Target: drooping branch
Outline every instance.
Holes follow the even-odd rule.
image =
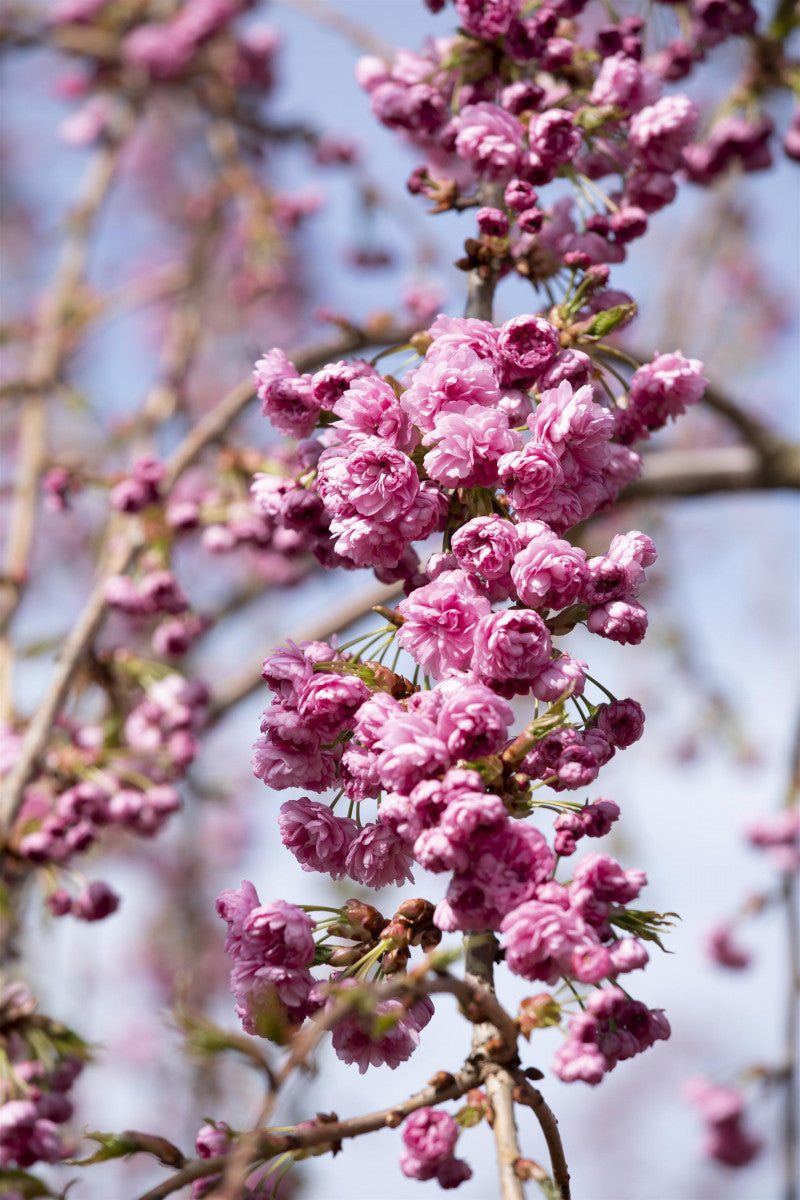
[[[39,482],[46,460],[47,396],[59,378],[65,352],[64,326],[84,274],[95,221],[108,194],[117,169],[121,152],[134,121],[134,112],[128,104],[118,104],[110,121],[104,141],[89,163],[76,204],[66,221],[66,234],[53,279],[42,300],[37,317],[27,369],[23,380],[24,398],[20,414],[18,459],[12,497],[0,592],[0,686],[6,717],[10,715],[11,677],[11,649],[7,632],[21,599],[27,575],[27,566],[33,540],[39,497]]]
[[[405,1100],[377,1111],[340,1121],[320,1122],[309,1128],[299,1129],[287,1135],[272,1136],[260,1130],[254,1136],[254,1161],[266,1161],[280,1153],[323,1146],[333,1151],[342,1140],[353,1138],[384,1128],[396,1128],[405,1117],[421,1108],[460,1098],[479,1083],[478,1072],[470,1064],[449,1076],[445,1086],[430,1084]],[[226,1157],[219,1156],[215,1158],[192,1160],[173,1176],[141,1196],[139,1200],[162,1200],[194,1180],[216,1174],[224,1169],[228,1161]],[[227,1193],[217,1189],[211,1196],[219,1200]]]
[[[375,606],[390,603],[402,592],[401,584],[384,585],[380,584],[367,589],[361,589],[357,595],[349,597],[336,606],[326,607],[318,617],[312,619],[290,631],[285,638],[298,644],[304,641],[327,641],[335,634],[344,632],[357,621],[367,615]],[[250,666],[231,677],[212,693],[209,709],[208,721],[212,725],[263,685],[260,665]]]
[[[401,1102],[372,1113],[342,1121],[328,1120],[278,1137],[261,1127],[243,1135],[229,1156],[190,1162],[177,1174],[143,1196],[140,1200],[161,1200],[189,1182],[224,1170],[223,1180],[211,1195],[216,1200],[235,1200],[254,1165],[284,1153],[322,1146],[334,1151],[341,1140],[366,1134],[381,1128],[398,1126],[406,1116],[422,1107],[433,1106],[461,1096],[484,1080],[495,1096],[495,1130],[499,1118],[503,1139],[508,1138],[509,1122],[504,1108],[514,1086],[514,1077],[501,1063],[515,1060],[518,1028],[485,983],[461,980],[444,972],[430,975],[424,964],[417,972],[386,981],[371,990],[375,1002],[400,997],[410,1002],[417,996],[447,993],[456,997],[476,1030],[491,1026],[496,1044],[490,1047],[495,1061],[471,1057],[458,1073],[439,1072],[425,1088]],[[340,997],[298,1036],[262,1111],[260,1126],[273,1107],[280,1087],[306,1062],[323,1035],[352,1012],[352,996]],[[512,1164],[520,1156],[509,1143],[506,1154]]]
[[[106,544],[112,548],[106,556],[106,564],[72,630],[65,640],[61,655],[45,692],[27,728],[17,761],[7,778],[0,802],[0,821],[5,829],[9,829],[19,811],[25,787],[35,770],[57,714],[64,702],[76,670],[100,627],[106,610],[106,581],[110,575],[126,573],[144,547],[145,540],[139,521],[129,518],[125,521],[112,520]],[[235,387],[188,433],[168,462],[163,485],[164,495],[168,493],[183,473],[208,446],[220,440],[255,395],[249,378]],[[307,372],[330,360],[372,345],[404,343],[410,334],[408,329],[361,330],[354,327],[346,330],[339,338],[310,349],[292,352],[291,356],[299,371]]]
[[[526,1079],[518,1077],[514,1093],[514,1097],[518,1103],[525,1105],[531,1109],[536,1117],[542,1130],[547,1146],[550,1158],[553,1178],[560,1191],[562,1200],[570,1200],[570,1177],[556,1118],[540,1093]]]

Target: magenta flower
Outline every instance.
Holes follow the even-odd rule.
[[[529,421],[535,441],[549,445],[557,453],[566,482],[574,484],[588,471],[602,471],[608,459],[608,444],[614,430],[614,419],[611,413],[593,401],[591,387],[586,385],[574,390],[568,381],[564,381],[556,388],[543,392],[539,405]]]
[[[467,869],[453,876],[445,899],[436,908],[434,920],[438,927],[446,931],[496,929],[510,910],[533,898],[536,886],[550,874],[555,863],[555,857],[539,830],[517,823],[507,823],[498,833],[477,835],[472,850],[472,861]]]
[[[408,456],[388,442],[378,437],[366,436],[357,443],[344,460],[340,457],[329,459],[325,453],[320,460],[318,482],[326,507],[336,515],[343,517],[357,514],[362,517],[390,523],[411,508],[419,490],[419,480],[415,466]]]
[[[706,942],[706,951],[711,959],[719,965],[734,970],[746,969],[752,963],[752,957],[748,951],[736,943],[732,927],[726,924],[722,924],[715,927],[710,933]]]
[[[408,386],[402,397],[402,406],[416,425],[425,432],[431,432],[439,415],[463,412],[475,405],[487,407],[494,406],[499,398],[498,383],[493,363],[470,346],[468,337],[459,345],[452,345],[451,339],[443,338],[434,342],[424,363],[407,377]]]
[[[316,425],[321,405],[313,396],[310,375],[301,375],[280,349],[273,349],[255,363],[254,374],[257,395],[262,403],[262,414],[268,418],[276,429],[287,437],[300,438],[309,436]]]
[[[467,574],[461,570],[445,572],[431,583],[416,590],[412,595],[397,606],[397,610],[405,620],[397,635],[397,640],[423,669],[440,678],[466,667],[472,654],[474,632],[480,618],[490,611],[490,602],[479,593]]]
[[[305,797],[298,800],[287,801],[280,809],[279,823],[283,844],[289,848],[305,871],[317,871],[329,874],[335,879],[341,879],[346,872],[346,860],[350,846],[358,831],[356,822],[349,818],[336,817],[328,806]]]
[[[627,748],[641,738],[643,730],[645,717],[640,704],[632,698],[599,705],[595,713],[595,718],[598,728],[606,735],[613,746],[618,749]]]
[[[535,114],[530,119],[528,130],[528,140],[530,148],[530,162],[544,177],[542,181],[546,182],[553,177],[560,166],[572,160],[579,151],[582,141],[581,131],[574,125],[573,114],[566,109],[550,108],[544,112]],[[534,182],[540,181],[534,176]]]
[[[511,569],[511,574],[519,599],[531,608],[545,607],[560,608],[573,604],[582,593],[586,576],[586,552],[550,534],[542,534],[540,538],[532,541],[517,554]]]
[[[762,1140],[749,1132],[742,1124],[744,1113],[744,1096],[738,1089],[723,1087],[701,1078],[687,1080],[684,1091],[687,1097],[698,1110],[707,1127],[703,1145],[704,1154],[731,1167],[744,1167],[756,1158],[763,1148]]]
[[[498,473],[500,482],[519,520],[526,521],[543,517],[553,511],[548,503],[554,490],[562,484],[564,478],[557,451],[549,445],[532,440],[519,451],[505,455],[498,461]],[[580,508],[576,503],[576,512]]]
[[[561,349],[558,330],[543,317],[536,315],[522,315],[507,321],[499,330],[498,347],[508,382],[525,379],[532,379],[556,357]]]
[[[474,679],[453,676],[439,687],[445,699],[437,720],[437,731],[453,760],[458,759],[473,760],[499,751],[507,739],[509,726],[513,723],[514,715],[508,703],[489,688]]]
[[[413,1010],[408,1013],[400,1001],[390,999],[376,1003],[374,1010],[374,1017],[380,1020],[379,1031],[373,1028],[374,1023],[369,1016],[359,1013],[352,1013],[338,1023],[332,1032],[332,1045],[337,1055],[344,1063],[355,1063],[362,1075],[371,1066],[388,1065],[392,1070],[410,1057],[419,1044],[420,1026],[414,1018]],[[394,1018],[393,1023],[386,1027],[383,1018]],[[354,986],[354,981],[343,981],[339,986],[347,985]]]
[[[524,978],[553,984],[563,976],[576,977],[585,982],[597,983],[610,971],[611,962],[608,953],[602,946],[596,933],[574,909],[565,909],[559,904],[545,903],[537,899],[529,901],[512,910],[502,921],[500,928],[504,936],[507,963],[514,973]]]
[[[469,33],[486,40],[491,40],[507,32],[511,22],[519,13],[522,6],[522,0],[455,0],[460,25]]]
[[[346,874],[359,883],[376,890],[392,884],[400,884],[413,881],[410,856],[403,840],[396,835],[387,824],[379,822],[364,826],[350,842],[345,865]]]
[[[297,700],[297,714],[315,731],[328,740],[345,727],[349,728],[353,717],[360,707],[371,695],[370,690],[362,680],[355,675],[342,672],[318,673],[307,682]]]
[[[389,443],[403,453],[410,454],[418,443],[419,437],[393,388],[380,377],[369,377],[354,380],[335,402],[332,407],[339,420],[336,426],[336,431],[340,439],[350,445],[370,436]]]
[[[463,107],[456,119],[457,133],[455,147],[457,155],[471,165],[479,177],[490,180],[507,181],[515,174],[521,158],[523,129],[519,121],[497,105],[483,101]]]
[[[622,644],[639,644],[644,638],[648,625],[646,610],[635,601],[617,600],[594,607],[590,611],[586,625],[590,631]]]
[[[541,617],[534,612],[514,609],[496,613],[491,613],[481,619],[475,631],[474,669],[483,677],[494,683],[509,683],[515,685],[514,690],[525,690],[550,660],[551,650],[550,634]]]
[[[708,381],[703,374],[703,365],[699,360],[687,359],[679,352],[656,356],[653,361],[639,368],[631,377],[628,401],[630,410],[643,425],[650,429],[657,429],[684,413],[687,407],[697,404],[702,396]]]
[[[602,64],[589,96],[590,103],[597,105],[612,105],[628,113],[636,112],[658,99],[661,89],[661,81],[633,58],[621,52],[605,58]]]
[[[699,110],[685,95],[672,95],[659,100],[635,114],[630,125],[631,141],[651,169],[667,172],[675,171],[681,164],[682,152],[694,136],[699,120]]]
[[[452,550],[457,561],[453,563],[468,573],[479,573],[486,579],[497,579],[506,576],[516,554],[522,548],[514,523],[497,516],[485,516],[472,519],[458,529],[451,539]]]
[[[497,463],[502,456],[516,449],[520,443],[520,435],[509,428],[508,419],[501,409],[471,405],[462,412],[443,412],[436,418],[433,430],[423,437],[423,445],[435,447],[425,455],[425,468],[429,476],[449,488],[466,487],[491,487],[497,482]]]

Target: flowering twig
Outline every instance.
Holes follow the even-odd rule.
[[[402,590],[400,584],[388,585],[379,584],[367,590],[362,589],[336,606],[326,609],[317,617],[297,627],[287,634],[287,639],[296,643],[304,641],[328,641],[334,634],[343,633],[358,620],[368,615],[375,606],[394,600]],[[208,721],[213,724],[264,684],[260,666],[249,666],[244,670],[230,678],[214,691],[210,703]]]

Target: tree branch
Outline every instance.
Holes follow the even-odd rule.
[[[10,828],[20,808],[25,787],[36,768],[56,716],[64,701],[76,669],[99,628],[105,612],[105,589],[108,576],[127,572],[144,546],[145,540],[139,522],[131,522],[135,528],[127,535],[120,533],[122,545],[112,550],[108,564],[101,574],[64,646],[48,687],[27,728],[17,761],[7,777],[0,802],[0,821],[6,830]],[[248,379],[235,387],[190,431],[168,462],[162,492],[167,495],[181,475],[199,456],[207,446],[220,439],[254,396],[252,381]],[[340,338],[306,350],[289,352],[299,371],[307,372],[330,360],[369,346],[408,341],[409,329],[382,329],[374,332],[353,328],[345,331]],[[109,526],[113,535],[120,531],[120,524],[115,518]],[[108,536],[105,545],[113,544],[117,538]]]
[[[502,1200],[524,1200],[522,1181],[515,1169],[515,1164],[521,1156],[515,1119],[513,1098],[514,1076],[495,1061],[498,1039],[502,1037],[501,1030],[492,1019],[474,1025],[472,1040],[472,1061],[482,1064],[482,1076],[485,1080],[494,1116],[492,1123],[497,1156]],[[493,966],[499,944],[495,935],[488,931],[480,933],[467,933],[464,937],[465,959],[465,982],[473,989],[494,993]],[[516,1034],[515,1030],[514,1047],[516,1055]]]
[[[519,1102],[531,1108],[539,1123],[546,1141],[552,1169],[553,1178],[560,1191],[562,1200],[570,1200],[570,1177],[556,1118],[540,1093],[519,1073],[513,1097]]]
[[[436,1105],[461,1097],[478,1084],[479,1078],[475,1067],[469,1064],[448,1077],[451,1081],[443,1086],[431,1084],[403,1101],[383,1109],[342,1121],[320,1122],[309,1128],[299,1129],[279,1138],[271,1137],[267,1131],[257,1131],[254,1148],[257,1161],[265,1161],[287,1151],[321,1147],[332,1151],[340,1141],[386,1128],[396,1128],[405,1117],[423,1107]],[[192,1160],[173,1176],[141,1196],[139,1200],[161,1200],[193,1181],[222,1171],[228,1161],[227,1157],[219,1156],[215,1158]],[[210,1194],[209,1200],[220,1200],[228,1193],[217,1191]]]
[[[366,591],[362,590],[347,598],[338,605],[326,610],[318,617],[298,626],[283,638],[298,643],[304,641],[327,641],[336,633],[344,632],[358,620],[368,615],[374,606],[392,601],[402,592],[402,584],[388,585],[376,584]],[[212,694],[207,723],[212,724],[219,720],[233,707],[237,705],[263,685],[261,664],[250,666],[222,683]]]
[[[643,476],[628,486],[620,496],[620,502],[663,497],[684,497],[736,492],[780,489],[800,490],[800,445],[783,443],[781,449],[767,460],[760,460],[752,448],[745,446],[711,447],[706,449],[664,450],[643,455]]]
[[[7,718],[11,712],[11,674],[12,652],[7,632],[21,599],[27,576],[27,566],[33,540],[39,496],[39,481],[46,459],[47,395],[57,380],[64,353],[64,323],[85,271],[93,225],[111,186],[122,148],[133,124],[134,114],[129,106],[118,105],[103,144],[92,157],[83,180],[77,204],[66,220],[66,234],[52,282],[41,303],[36,321],[29,362],[23,383],[25,398],[20,416],[19,439],[19,461],[16,469],[0,595],[0,693]]]

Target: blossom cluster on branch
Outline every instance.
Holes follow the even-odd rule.
[[[168,370],[168,398],[150,394],[133,445],[179,412],[190,429],[172,459],[142,452],[100,478],[57,462],[31,470],[51,512],[66,514],[86,482],[106,488],[110,513],[98,585],[44,731],[9,724],[0,773],[12,780],[2,881],[11,907],[36,871],[52,915],[98,922],[118,908],[111,886],[77,874],[79,857],[119,830],[152,839],[182,804],[178,790],[215,711],[210,689],[177,668],[214,622],[191,604],[180,570],[186,548],[221,557],[243,547],[260,582],[293,584],[314,568],[370,571],[404,598],[375,610],[383,624],[343,644],[333,631],[272,650],[261,671],[270,692],[251,764],[271,790],[299,792],[279,807],[280,839],[304,869],[372,891],[413,882],[419,870],[444,877],[435,895],[399,899],[392,913],[373,895],[330,907],[261,898],[249,879],[218,896],[241,1035],[224,1035],[214,1048],[245,1050],[266,1073],[268,1098],[257,1128],[246,1134],[218,1120],[201,1127],[193,1163],[163,1139],[141,1134],[97,1135],[101,1158],[147,1151],[178,1172],[150,1200],[192,1183],[193,1195],[260,1196],[295,1162],[377,1128],[402,1126],[401,1171],[452,1189],[470,1179],[460,1134],[485,1119],[494,1129],[504,1200],[516,1200],[530,1178],[549,1196],[569,1200],[569,1175],[554,1116],[531,1083],[544,1075],[520,1057],[519,1038],[556,1026],[564,1036],[550,1067],[561,1080],[596,1085],[618,1064],[670,1037],[668,1018],[626,990],[673,915],[637,909],[647,875],[592,847],[622,816],[614,800],[588,794],[605,763],[641,738],[645,714],[636,699],[614,697],[568,641],[577,628],[624,646],[641,644],[648,625],[641,594],[657,548],[641,529],[616,532],[602,554],[583,549],[584,524],[609,510],[643,470],[638,446],[703,399],[705,366],[676,349],[637,362],[615,337],[636,318],[636,299],[613,286],[611,272],[686,182],[708,186],[725,173],[768,168],[776,129],[764,103],[773,90],[797,85],[785,45],[793,21],[782,3],[767,24],[748,0],[664,4],[660,26],[579,0],[455,0],[456,34],[357,64],[374,116],[423,156],[407,183],[439,212],[464,210],[475,224],[458,261],[469,290],[465,316],[441,314],[424,287],[406,294],[416,327],[392,339],[383,320],[368,336],[339,318],[343,347],[301,363],[275,347],[258,358],[253,380],[193,428],[183,391],[193,352],[192,334]],[[43,25],[23,16],[14,37],[43,40],[79,58],[82,72],[60,90],[82,106],[61,128],[67,144],[94,147],[108,166],[153,96],[197,105],[219,177],[186,208],[201,259],[235,199],[243,214],[221,252],[238,260],[229,291],[244,305],[290,284],[290,232],[318,206],[313,195],[264,190],[255,169],[263,138],[305,142],[319,165],[354,165],[355,146],[296,127],[268,127],[259,105],[273,85],[277,36],[249,20],[246,0],[127,5],[111,0],[59,0]],[[85,1044],[37,1012],[29,995],[14,984],[0,995],[0,1166],[15,1168],[13,1197],[36,1185],[26,1168],[71,1155],[69,1090],[88,1054]],[[358,1068],[396,1067],[416,1053],[441,996],[454,997],[473,1028],[471,1052],[457,1073],[440,1072],[409,1100],[346,1122],[329,1113],[289,1128],[268,1126],[280,1088],[327,1034],[339,1059]],[[697,1079],[689,1093],[708,1125],[707,1154],[730,1166],[746,1166],[762,1147],[745,1125],[740,1093]],[[672,89],[720,44],[737,38],[744,50],[745,73],[709,123],[691,98]],[[286,449],[223,449],[189,474],[185,471],[255,394]],[[797,822],[791,811],[751,833],[790,879],[797,871]],[[57,304],[51,370],[17,388],[40,401],[60,375],[70,344],[65,295]],[[533,1108],[548,1144],[549,1172],[520,1154],[513,1106]],[[529,310],[495,323],[494,291],[511,276],[531,286]],[[537,986],[512,1016],[494,992],[499,965]],[[710,946],[720,964],[742,969],[748,958],[721,926]],[[24,550],[3,584],[9,622],[26,587]],[[788,156],[800,159],[797,109],[783,140]],[[65,705],[71,688],[101,693],[103,704]],[[385,262],[382,249],[364,245],[352,258],[365,267]],[[286,1052],[280,1070],[250,1037],[268,1040]],[[67,270],[76,292],[76,330],[90,309]],[[450,969],[463,953],[446,938],[463,935],[464,978]],[[178,341],[201,322],[181,311]],[[94,644],[107,615],[115,636]],[[440,1105],[466,1098],[453,1116]]]

